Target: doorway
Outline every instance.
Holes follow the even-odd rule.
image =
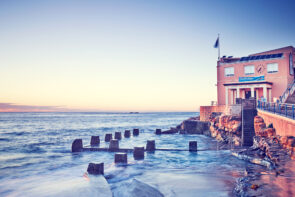
[[[251,91],[245,91],[245,98],[248,99],[251,97]],[[256,99],[256,91],[254,91],[254,96]]]

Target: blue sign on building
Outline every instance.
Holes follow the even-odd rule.
[[[239,77],[239,82],[243,82],[256,81],[264,81],[264,79],[265,81],[264,76],[258,76],[256,77]]]

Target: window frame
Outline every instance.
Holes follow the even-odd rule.
[[[244,74],[247,75],[251,75],[255,74],[255,65],[245,65],[244,68]],[[253,74],[252,72],[250,73],[246,73],[246,67],[250,67],[253,68]]]
[[[274,62],[275,63],[268,63],[267,66],[267,73],[271,73],[269,74],[274,73],[278,73],[279,71],[279,67],[278,63]],[[274,66],[272,65],[276,65],[277,68],[275,72],[273,69],[271,70],[270,71],[269,66]]]
[[[229,77],[234,76],[234,67],[233,66],[231,67],[225,67],[224,70],[224,75],[225,77]],[[225,73],[227,72],[225,71],[231,69],[232,69],[232,72],[229,74]],[[232,74],[231,75],[231,73],[232,73]]]

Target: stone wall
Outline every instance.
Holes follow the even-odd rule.
[[[272,123],[274,128],[276,129],[276,134],[280,136],[295,136],[295,120],[288,118],[275,114],[269,112],[261,111],[263,110],[258,110],[258,115],[263,118],[266,125],[268,125]]]

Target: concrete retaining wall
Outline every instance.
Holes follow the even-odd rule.
[[[288,118],[275,114],[257,109],[259,117],[260,116],[261,116],[266,124],[266,126],[272,123],[274,128],[276,129],[276,134],[282,136],[295,136],[295,120]]]
[[[225,105],[220,105],[218,106],[200,106],[200,120],[203,121],[209,121],[209,117],[212,112],[224,112],[224,111],[226,107]]]
[[[203,121],[209,121],[209,117],[212,112],[220,112],[225,114],[226,115],[233,115],[237,116],[241,115],[241,106],[240,104],[236,104],[234,105],[229,105],[209,106],[200,106],[200,120]]]

